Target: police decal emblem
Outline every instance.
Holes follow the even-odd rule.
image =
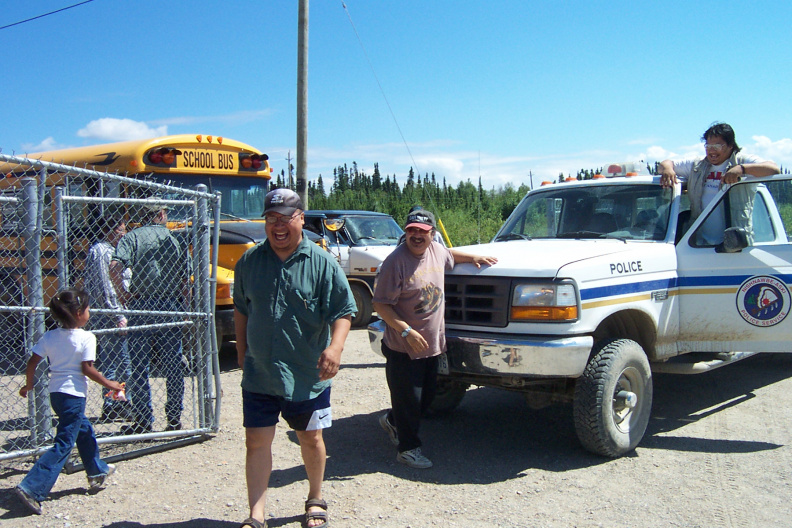
[[[755,326],[764,327],[774,326],[784,320],[790,309],[790,291],[783,282],[772,276],[755,276],[744,281],[738,290],[736,302],[738,311],[744,320]]]

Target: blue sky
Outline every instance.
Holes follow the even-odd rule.
[[[405,183],[410,166],[452,184],[481,177],[485,188],[540,181],[614,162],[702,156],[700,135],[715,120],[731,123],[744,150],[792,169],[792,1],[539,2],[528,0],[477,2],[462,0],[344,0],[310,1],[308,105],[308,178],[331,182],[333,167],[354,162],[370,175],[376,161],[382,173]],[[6,68],[0,93],[0,149],[5,153],[21,153],[169,134],[198,133],[239,139],[268,153],[275,172],[287,169],[287,155],[296,156],[297,0],[213,2],[173,0],[168,2],[96,0],[57,14],[0,30],[0,43]],[[79,0],[8,1],[0,12],[0,27],[74,4]]]

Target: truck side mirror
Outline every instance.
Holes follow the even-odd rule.
[[[345,221],[343,218],[324,218],[324,225],[326,229],[332,232],[336,232],[343,228]]]
[[[736,253],[747,247],[748,247],[748,238],[746,230],[741,227],[730,227],[725,230],[724,235],[724,241],[714,248],[717,253]]]

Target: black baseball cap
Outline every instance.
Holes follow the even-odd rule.
[[[405,228],[416,227],[428,231],[436,228],[435,218],[433,213],[423,209],[419,209],[410,213],[407,217]]]
[[[276,213],[289,216],[293,215],[296,210],[305,210],[299,195],[290,189],[280,188],[269,192],[265,198],[265,206],[262,217],[269,213]]]

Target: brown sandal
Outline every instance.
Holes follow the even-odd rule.
[[[325,523],[318,525],[314,528],[329,528],[329,518],[327,512],[328,507],[326,501],[323,499],[318,499],[308,499],[305,503],[305,508],[306,512],[305,517],[305,526],[310,528],[309,522],[313,520],[321,520]],[[323,509],[324,511],[316,512],[318,511],[310,512],[307,510],[311,507],[318,507]]]
[[[263,523],[251,517],[249,517],[242,522],[239,528],[244,528],[248,527],[253,528],[267,528],[267,524],[265,520]]]

